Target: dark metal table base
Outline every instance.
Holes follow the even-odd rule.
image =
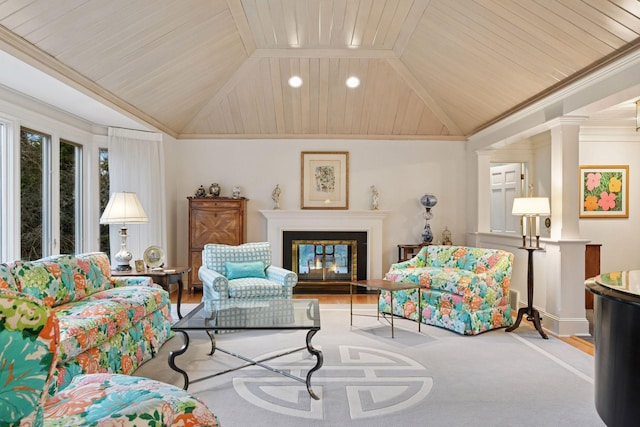
[[[519,327],[520,323],[522,319],[525,314],[527,315],[526,319],[531,322],[532,322],[535,328],[544,339],[548,339],[547,334],[543,330],[541,324],[541,317],[538,310],[534,308],[530,307],[521,307],[518,311],[517,319],[513,325],[505,330],[507,332],[511,332]]]
[[[506,332],[511,332],[518,328],[523,317],[526,313],[528,321],[533,322],[534,327],[544,339],[548,339],[547,334],[543,331],[541,323],[541,317],[539,311],[533,307],[533,293],[534,289],[533,266],[533,252],[542,249],[535,247],[523,247],[522,249],[528,250],[528,262],[527,285],[527,307],[523,307],[518,310],[517,318],[514,324],[510,327],[506,329]]]
[[[170,352],[168,362],[170,367],[175,371],[183,375],[184,383],[183,387],[186,391],[190,383],[195,383],[244,368],[251,366],[258,366],[300,382],[305,383],[309,395],[316,400],[320,399],[313,391],[311,387],[311,375],[323,365],[323,355],[321,351],[314,348],[311,343],[311,338],[318,332],[318,328],[307,331],[306,340],[306,346],[290,350],[258,360],[253,360],[236,353],[225,350],[216,346],[215,335],[210,331],[206,331],[210,338],[211,342],[211,351],[208,355],[212,355],[217,350],[246,362],[246,364],[190,381],[187,373],[175,364],[175,358],[180,355],[186,352],[190,342],[188,334],[184,331],[179,331],[183,336],[183,345],[180,349]],[[316,357],[316,365],[310,369],[305,378],[297,377],[286,371],[271,367],[271,366],[262,363],[271,360],[304,350],[306,349],[312,355]]]

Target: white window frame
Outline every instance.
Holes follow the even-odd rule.
[[[0,261],[9,262],[18,258],[20,253],[20,219],[19,200],[20,194],[19,187],[15,185],[19,180],[19,125],[15,119],[5,116],[0,116],[2,127],[0,138],[0,195],[1,199],[0,204]]]
[[[74,238],[75,236],[74,248],[76,253],[80,253],[84,251],[83,239],[84,221],[83,211],[84,201],[84,186],[83,182],[84,170],[84,146],[67,138],[58,138],[57,150],[58,159],[56,162],[57,168],[52,168],[57,170],[58,184],[56,187],[58,195],[58,199],[57,206],[58,212],[57,219],[60,224],[60,194],[59,190],[60,172],[59,168],[60,162],[60,145],[67,144],[74,147],[74,154],[76,163],[75,178],[75,187],[76,197],[74,209],[74,213],[76,221],[75,223]],[[61,236],[60,235],[60,228],[58,223],[56,237],[58,244],[54,246],[60,247]]]

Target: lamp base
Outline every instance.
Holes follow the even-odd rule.
[[[116,264],[115,271],[131,271],[132,267],[130,266],[130,262],[133,257],[132,256],[131,252],[129,252],[126,246],[127,232],[127,228],[123,225],[120,231],[121,241],[121,249],[114,257]]]
[[[131,271],[132,269],[132,267],[131,266],[127,264],[127,265],[122,264],[121,266],[120,264],[116,266],[115,271]]]
[[[541,323],[541,317],[539,312],[537,309],[530,307],[523,307],[518,310],[517,318],[514,324],[510,327],[505,330],[507,332],[511,332],[519,327],[520,323],[525,315],[527,321],[532,322],[535,328],[541,336],[545,339],[549,339],[547,334],[543,331]]]

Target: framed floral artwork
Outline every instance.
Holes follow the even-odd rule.
[[[349,173],[349,152],[301,152],[301,209],[348,209]]]
[[[606,166],[591,165],[587,166],[580,166],[580,181],[581,185],[580,194],[580,218],[628,218],[629,169],[628,165],[618,165]]]

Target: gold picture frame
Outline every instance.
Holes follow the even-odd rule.
[[[629,197],[629,165],[586,165],[580,167],[580,218],[628,218],[629,214],[629,209],[628,205]]]
[[[348,209],[349,175],[349,152],[332,152],[310,151],[301,153],[301,209]]]
[[[145,264],[143,260],[141,259],[134,261],[135,267],[135,269],[137,273],[141,273],[145,271]]]

